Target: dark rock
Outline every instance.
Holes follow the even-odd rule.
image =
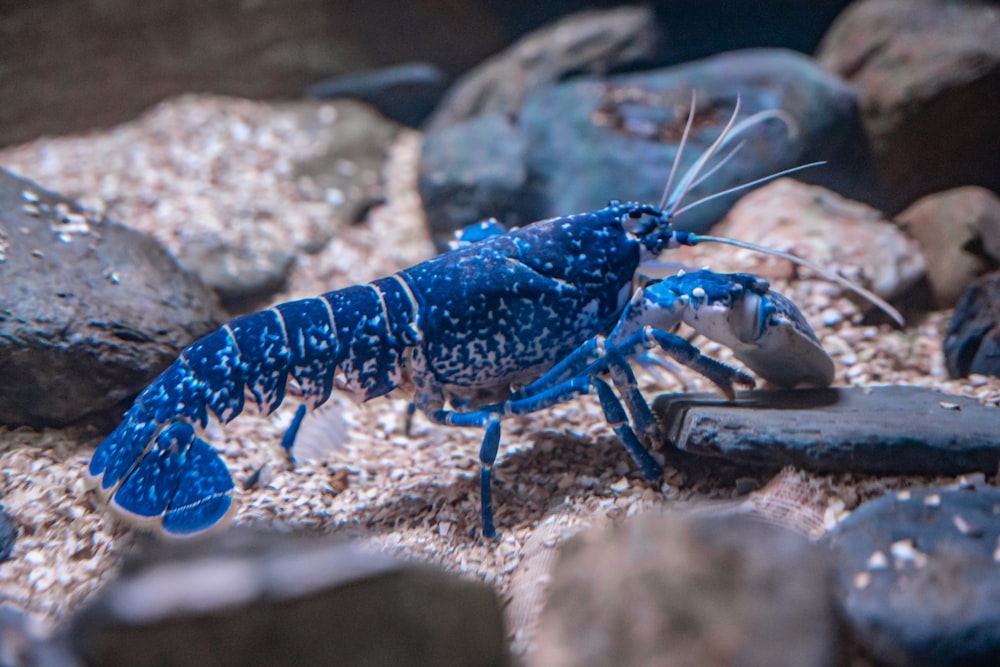
[[[833,167],[846,158],[844,151],[853,152],[860,133],[853,91],[815,65],[809,58],[787,51],[762,49],[731,53],[667,69],[596,79],[585,79],[541,90],[527,99],[520,122],[529,152],[530,195],[527,200],[537,205],[536,219],[602,208],[609,199],[658,203],[669,175],[688,114],[692,89],[697,95],[695,123],[680,170],[687,168],[715,139],[730,118],[738,96],[741,101],[741,119],[765,109],[783,109],[795,122],[795,134],[777,122],[768,123],[745,135],[748,143],[731,161],[700,186],[691,189],[686,202],[816,159],[829,159],[831,167],[800,174],[801,178],[844,187],[844,174]],[[722,217],[736,199],[736,195],[709,202],[677,218],[678,228],[703,232]],[[851,158],[851,168],[861,172],[864,167]]]
[[[440,251],[446,250],[456,231],[483,219],[502,215],[512,227],[533,222],[532,218],[517,218],[517,212],[527,184],[526,155],[528,150],[521,132],[502,114],[488,114],[450,128],[427,134],[422,147],[419,186],[432,238]]]
[[[19,535],[19,531],[15,520],[4,510],[2,505],[0,505],[0,563],[10,559],[17,539]]]
[[[429,567],[400,562],[340,540],[309,535],[265,534],[231,531],[219,539],[176,545],[155,544],[154,555],[128,564],[120,579],[110,584],[98,599],[73,619],[71,636],[75,647],[89,664],[138,666],[171,664],[304,666],[309,665],[507,665],[502,617],[496,594],[486,585],[447,575]]]
[[[943,343],[943,350],[948,373],[952,378],[964,377],[973,373],[1000,377],[1000,272],[995,272],[981,277],[972,284],[959,299]]]
[[[920,199],[896,217],[901,226],[920,243],[927,265],[927,275],[935,306],[942,309],[953,307],[959,297],[977,276],[988,270],[992,264],[1000,263],[1000,198],[985,188],[967,186],[928,196]],[[987,253],[996,245],[997,257],[990,258]]]
[[[481,115],[500,114],[512,119],[517,116],[526,97],[530,92],[563,79],[570,75],[583,73],[604,74],[624,66],[651,61],[655,55],[659,35],[656,19],[648,6],[629,6],[605,10],[594,10],[578,12],[532,32],[507,49],[487,60],[459,80],[449,91],[426,125],[427,132],[444,129]]]
[[[920,196],[958,186],[978,184],[1000,192],[1000,94],[1000,16],[994,3],[939,0],[868,0],[853,3],[835,22],[821,45],[817,56],[823,66],[858,86],[865,129],[870,139],[877,173],[890,198],[890,206],[897,211]]]
[[[0,334],[0,367],[4,370],[0,389],[0,423],[61,426],[91,415],[114,413],[121,402],[139,390],[172,360],[183,347],[214,329],[219,315],[213,295],[192,275],[180,269],[175,260],[151,237],[84,211],[73,202],[0,169]]]
[[[860,131],[852,91],[802,56],[781,50],[738,52],[665,70],[600,78],[588,77],[543,88],[529,95],[514,128],[526,150],[527,187],[509,204],[506,192],[503,201],[491,202],[480,196],[481,209],[460,219],[436,219],[441,229],[459,229],[481,218],[496,216],[510,225],[602,208],[612,199],[658,203],[668,177],[687,118],[693,88],[698,94],[696,118],[682,170],[713,141],[730,118],[739,93],[742,101],[741,118],[760,110],[782,108],[794,121],[797,131],[793,137],[777,120],[758,127],[747,135],[747,145],[728,164],[688,195],[686,202],[820,157],[844,169],[825,168],[810,175],[842,191],[864,179],[864,162],[858,154]],[[433,173],[421,165],[420,192],[425,201],[441,201],[441,193],[456,189],[452,182],[466,177],[457,169],[436,160]],[[678,227],[703,231],[720,218],[734,201],[728,196],[705,204],[678,217]],[[504,154],[503,144],[512,142],[510,131],[493,138],[480,132],[461,130],[456,127],[451,132],[466,133],[465,143],[485,142],[489,145],[465,149],[470,155]],[[435,132],[426,137],[433,145]]]
[[[839,664],[836,619],[830,592],[829,571],[824,555],[799,535],[770,524],[739,516],[691,518],[651,513],[630,518],[621,525],[582,534],[566,544],[553,571],[548,598],[541,613],[536,650],[528,663],[548,667],[564,665],[762,665],[831,666]]]
[[[787,391],[754,391],[741,393],[733,404],[714,394],[676,394],[660,396],[652,406],[663,427],[666,443],[686,453],[721,460],[752,468],[776,470],[789,465],[810,471],[879,474],[957,474],[980,471],[994,475],[1000,462],[1000,410],[969,399],[912,386],[885,386],[865,388],[839,388]]]
[[[101,126],[111,126],[131,118],[163,99],[193,91],[252,98],[296,98],[312,82],[339,75],[411,61],[432,62],[453,77],[504,47],[510,38],[498,21],[494,4],[481,2],[399,4],[395,2],[329,2],[325,0],[232,0],[191,4],[154,0],[138,4],[95,0],[50,0],[43,5],[3,3],[0,31],[4,66],[0,72],[0,146],[25,141],[46,134],[64,134]]]
[[[439,68],[427,63],[410,63],[346,75],[311,85],[307,91],[310,96],[322,99],[353,98],[370,104],[387,117],[399,123],[412,127],[418,127],[424,122],[440,99],[446,87],[445,75]]]
[[[839,604],[856,637],[879,665],[898,667],[933,665],[1000,665],[1000,538],[1000,490],[995,488],[957,489],[924,488],[892,493],[860,506],[825,539],[837,558],[836,592]]]

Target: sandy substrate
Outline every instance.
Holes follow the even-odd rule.
[[[278,530],[344,531],[359,536],[366,545],[441,566],[494,585],[506,602],[518,651],[524,646],[543,579],[558,545],[579,527],[619,519],[647,508],[732,499],[732,489],[682,489],[678,475],[669,472],[662,483],[645,482],[605,423],[595,397],[582,398],[545,412],[504,421],[504,443],[494,475],[499,543],[487,544],[479,538],[478,430],[436,428],[418,414],[410,438],[404,432],[406,398],[379,398],[361,407],[339,394],[305,422],[294,466],[273,455],[295,408],[295,399],[269,418],[247,414],[224,428],[211,425],[208,436],[226,456],[239,488],[263,467],[260,484],[238,491],[236,523]],[[309,182],[289,180],[291,161],[311,157],[320,148],[298,139],[289,113],[243,100],[187,97],[165,103],[137,121],[105,133],[73,138],[44,139],[0,152],[1,165],[158,237],[173,251],[198,234],[216,234],[235,242],[266,245],[311,238],[316,225],[323,225],[327,196]],[[60,622],[114,577],[122,558],[141,538],[109,517],[82,479],[85,466],[101,435],[85,429],[34,431],[24,429],[0,430],[0,495],[22,530],[11,560],[0,565],[0,598],[29,613],[43,627]],[[939,346],[949,313],[933,313],[901,330],[861,325],[857,307],[824,282],[802,279],[791,285],[777,279],[773,285],[799,303],[837,363],[836,385],[916,384],[1000,405],[1000,379],[946,380]],[[282,301],[370,280],[432,255],[415,189],[419,134],[405,131],[395,145],[387,168],[389,202],[373,211],[367,224],[340,230],[323,253],[301,257]],[[789,471],[748,501],[759,511],[813,535],[821,534],[839,515],[879,492],[926,480],[815,476]],[[711,390],[705,381],[690,373],[640,372],[645,393]],[[696,262],[721,269],[721,259],[740,260],[739,250],[714,248]],[[705,352],[727,361],[728,351],[695,338]],[[321,121],[336,123],[334,107],[316,106]]]

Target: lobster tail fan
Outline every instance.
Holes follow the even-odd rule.
[[[194,438],[188,450],[178,480],[178,486],[163,516],[162,523],[163,531],[170,536],[191,536],[210,529],[227,518],[235,509],[232,496],[234,485],[226,464],[209,443],[199,438]]]
[[[138,461],[111,496],[110,505],[122,516],[140,524],[153,524],[160,521],[166,534],[176,536],[187,536],[201,532],[220,522],[228,513],[232,505],[231,493],[234,485],[224,463],[207,442],[196,437],[192,425],[181,422],[174,422],[165,427],[156,437],[148,451]]]
[[[218,331],[189,348],[137,398],[121,425],[99,446],[90,461],[87,472],[102,496],[110,497],[110,505],[123,517],[148,527],[161,521],[163,533],[182,536],[200,532],[221,521],[231,511],[233,482],[223,461],[208,443],[196,437],[196,428],[207,425],[209,407],[220,417],[231,416],[222,403],[233,404],[232,395],[224,396],[214,387],[221,383],[201,380],[191,366],[200,367],[212,355],[208,352],[227,340]]]

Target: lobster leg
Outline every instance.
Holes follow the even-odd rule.
[[[607,422],[611,426],[633,458],[642,468],[646,478],[650,480],[659,479],[662,475],[662,467],[641,443],[629,423],[625,410],[609,385],[601,379],[595,377],[592,380],[597,390],[602,408]]]
[[[530,397],[579,375],[584,374],[587,369],[606,354],[606,337],[599,335],[588,340],[559,362],[537,380],[517,390],[512,396],[515,399]]]
[[[499,448],[501,432],[499,415],[508,414],[523,414],[540,410],[562,403],[576,396],[589,392],[590,384],[587,378],[581,377],[570,380],[537,395],[516,401],[508,401],[484,407],[483,409],[470,412],[458,412],[451,410],[432,410],[425,413],[435,423],[452,426],[485,428],[485,433],[480,449],[480,485],[483,534],[487,539],[496,539],[496,533],[492,502],[492,471]]]

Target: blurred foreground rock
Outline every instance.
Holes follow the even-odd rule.
[[[554,569],[547,601],[541,613],[535,653],[529,655],[529,664],[547,667],[592,665],[597,666],[683,665],[741,667],[745,666],[832,667],[838,664],[839,651],[835,617],[829,589],[829,571],[824,555],[800,535],[754,519],[737,516],[687,518],[679,514],[648,513],[627,519],[624,524],[586,532],[566,543]]]
[[[839,605],[855,636],[880,665],[903,667],[930,665],[1000,665],[1000,489],[986,487],[971,489],[926,488],[894,492],[863,505],[838,525],[826,540],[837,562],[836,593]]]
[[[155,545],[154,558],[134,561],[94,602],[73,620],[73,645],[88,664],[137,667],[144,665],[260,665],[303,667],[310,665],[374,665],[499,666],[508,664],[499,602],[492,588],[419,565],[397,561],[381,554],[359,550],[354,544],[327,537],[230,531],[221,537],[177,546]]]
[[[183,271],[163,247],[151,237],[83,210],[74,202],[0,168],[0,365],[4,376],[0,388],[0,424],[42,426],[65,425],[82,418],[102,414],[113,416],[119,403],[141,389],[189,343],[216,328],[220,313],[211,292],[193,275]]]

